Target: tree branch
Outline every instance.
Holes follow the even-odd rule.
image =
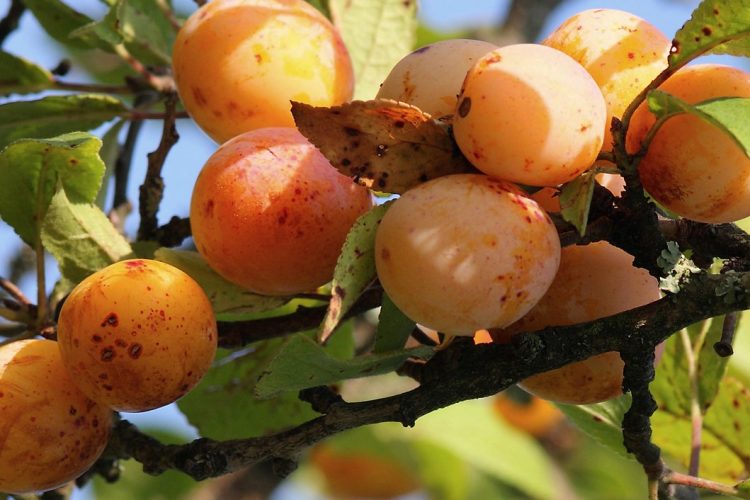
[[[177,95],[173,92],[166,95],[165,106],[165,116],[161,140],[156,150],[148,154],[148,165],[145,179],[140,188],[139,205],[139,211],[141,220],[137,240],[154,240],[157,228],[157,212],[163,196],[164,184],[161,172],[167,156],[172,147],[180,139],[175,127]]]
[[[377,400],[354,403],[333,400],[328,404],[324,415],[289,430],[268,436],[219,442],[208,439],[200,439],[184,445],[164,445],[140,432],[129,422],[119,422],[114,431],[110,451],[120,458],[132,457],[144,464],[144,470],[155,475],[169,469],[178,469],[198,480],[229,473],[270,458],[294,460],[303,449],[326,437],[351,428],[382,422],[398,422],[411,427],[419,417],[446,406],[465,400],[490,396],[529,376],[609,351],[623,352],[632,370],[643,370],[652,365],[649,357],[638,360],[636,346],[654,346],[682,328],[710,317],[750,308],[750,292],[745,294],[742,301],[729,304],[715,294],[717,287],[726,286],[728,276],[697,273],[685,280],[679,293],[630,311],[584,324],[549,328],[530,334],[517,335],[509,345],[456,342],[438,353],[424,365],[420,386],[409,392]],[[634,374],[628,374],[627,379],[635,401],[640,400],[643,384],[634,383]],[[750,291],[750,273],[739,274],[739,281]],[[651,407],[649,403],[642,406],[647,410]]]
[[[11,0],[11,3],[6,15],[0,21],[0,47],[3,45],[6,39],[18,26],[21,17],[25,11],[25,6],[21,0]]]

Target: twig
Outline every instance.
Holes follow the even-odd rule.
[[[725,315],[723,320],[721,337],[719,341],[714,344],[713,348],[718,355],[722,357],[727,357],[733,355],[733,342],[740,314],[736,312],[732,312]]]
[[[152,112],[132,110],[120,116],[134,121],[156,119],[156,120],[181,119],[189,118],[188,112],[182,111],[175,111],[170,114],[167,112]]]
[[[700,457],[702,437],[703,417],[701,409],[699,382],[697,370],[696,353],[700,352],[708,329],[704,326],[703,331],[697,340],[695,346],[692,344],[691,339],[686,329],[681,330],[679,334],[682,342],[687,362],[688,378],[690,386],[691,433],[691,443],[689,467],[689,474],[694,476],[698,475],[700,462]]]
[[[114,46],[114,52],[118,55],[135,71],[143,77],[147,84],[157,91],[165,94],[174,93],[176,87],[173,79],[169,76],[158,76],[153,73],[137,59],[130,54],[123,44]]]
[[[21,17],[25,10],[25,6],[21,0],[11,0],[10,6],[5,16],[0,21],[0,47],[2,46],[9,35],[17,28]]]
[[[207,2],[207,0],[194,0],[195,3],[200,7],[206,4]]]
[[[712,492],[720,494],[734,496],[740,493],[735,487],[712,481],[689,475],[683,474],[678,472],[670,471],[663,476],[661,481],[666,484],[682,485],[694,488],[700,488]]]
[[[26,306],[32,304],[22,291],[16,285],[6,278],[0,277],[0,287],[4,290],[15,300],[20,304]]]
[[[161,139],[156,150],[148,154],[148,165],[145,180],[140,187],[139,204],[139,211],[141,220],[138,232],[138,240],[150,240],[154,238],[157,227],[157,212],[163,196],[164,184],[161,172],[167,156],[172,147],[179,139],[175,126],[176,105],[177,97],[176,93],[169,93],[165,101],[165,115]]]
[[[133,154],[139,134],[142,128],[143,121],[139,120],[135,120],[130,122],[124,143],[120,149],[114,168],[114,192],[112,208],[114,210],[128,202],[127,195],[127,191]],[[137,94],[133,103],[135,109],[140,109],[145,106],[149,106],[158,99],[158,94],[151,91],[147,92],[141,92]]]
[[[161,246],[168,247],[172,247],[179,246],[187,238],[191,236],[191,228],[189,218],[181,218],[174,215],[167,223],[157,228],[155,232],[155,239]]]
[[[0,347],[10,344],[17,341],[29,339],[35,337],[36,333],[32,330],[24,328],[24,331],[12,337],[7,338],[1,341],[0,342]]]
[[[289,335],[300,331],[309,330],[320,325],[328,309],[328,305],[309,307],[300,306],[294,313],[283,316],[236,322],[218,322],[219,346],[226,348],[236,348],[244,346],[250,343]],[[372,288],[365,292],[345,316],[345,318],[349,318],[379,306],[382,300],[382,289]]]
[[[158,6],[165,16],[174,30],[175,31],[179,31],[181,27],[181,23],[179,19],[175,15],[174,11],[170,4],[164,0],[157,0],[157,4]]]

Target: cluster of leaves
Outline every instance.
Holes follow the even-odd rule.
[[[203,436],[218,440],[258,437],[302,425],[319,414],[298,397],[298,391],[357,378],[393,372],[410,360],[426,362],[437,355],[433,346],[404,347],[415,327],[379,289],[373,261],[374,231],[389,205],[381,204],[359,219],[347,238],[330,288],[313,297],[265,297],[247,292],[223,280],[207,266],[196,252],[126,240],[106,212],[104,192],[122,150],[119,137],[127,121],[166,117],[152,111],[154,103],[167,100],[174,91],[167,75],[177,19],[165,3],[155,0],[109,0],[107,15],[95,21],[59,0],[24,0],[24,4],[51,37],[73,49],[105,51],[119,57],[129,73],[126,86],[74,85],[20,56],[0,51],[0,96],[62,90],[75,93],[0,103],[0,216],[42,260],[45,250],[56,258],[61,276],[53,294],[51,306],[85,276],[117,260],[134,255],[159,259],[185,270],[205,288],[216,311],[225,346],[210,373],[196,389],[178,403],[180,409]],[[679,331],[668,340],[652,390],[660,409],[653,418],[654,441],[676,462],[696,473],[694,444],[701,450],[701,475],[735,485],[750,473],[750,373],[728,368],[726,359],[716,356],[711,347],[722,336],[722,318],[714,318]],[[458,151],[445,123],[435,122],[415,108],[394,102],[364,101],[329,110],[297,104],[292,108],[299,128],[341,171],[378,191],[398,194],[427,179],[472,169]],[[478,484],[496,492],[508,487],[534,497],[551,497],[555,493],[534,478],[547,475],[548,462],[530,441],[494,426],[485,404],[472,403],[459,408],[448,408],[422,418],[414,434],[392,425],[357,430],[351,441],[369,449],[397,441],[404,450],[399,459],[418,463],[424,483],[444,498],[462,498]],[[355,0],[312,1],[338,25],[352,55],[357,79],[357,98],[369,99],[392,66],[414,46],[416,2]],[[652,87],[695,58],[706,53],[750,54],[750,9],[744,0],[705,0],[676,36],[668,67]],[[638,102],[645,100],[659,119],[651,135],[670,117],[690,113],[719,127],[750,153],[750,99],[728,98],[692,105],[653,89],[635,102],[624,118],[624,125]],[[600,405],[563,407],[572,420],[609,447],[627,456],[622,444],[622,419],[631,402],[629,395]],[[585,237],[591,216],[597,168],[561,188],[562,218]],[[374,291],[382,307],[371,350],[362,353],[355,349],[352,317],[365,296]],[[680,286],[702,271],[671,242],[662,252],[663,287],[679,300]],[[437,463],[463,473],[464,482],[450,482],[429,473],[430,465]],[[37,328],[47,325],[46,279],[40,272]],[[728,289],[725,282],[715,292],[742,305],[743,282],[738,276]],[[638,160],[616,151],[614,157],[623,173],[633,175]],[[341,155],[353,128],[364,146],[349,149],[346,163]],[[265,339],[252,336],[254,325],[273,324],[277,330]],[[155,98],[143,105],[126,96],[149,91]],[[492,458],[506,450],[523,469]],[[473,483],[464,462],[477,467],[483,479]],[[112,122],[101,139],[86,132]],[[464,431],[466,419],[472,422],[469,435]],[[378,148],[388,148],[389,155],[377,155]],[[289,321],[288,331],[278,328],[282,321]],[[356,167],[368,163],[367,172]]]

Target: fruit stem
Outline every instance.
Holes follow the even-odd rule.
[[[724,484],[677,472],[671,471],[663,476],[662,481],[665,484],[670,484],[681,485],[695,488],[699,488],[716,493],[726,495],[735,496],[740,493],[735,487]]]
[[[720,340],[714,344],[713,348],[718,355],[722,357],[726,357],[730,356],[734,353],[732,344],[736,330],[739,317],[739,313],[734,312],[725,314],[722,327],[722,332]]]

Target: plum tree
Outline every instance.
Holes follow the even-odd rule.
[[[492,332],[496,342],[508,342],[511,337],[522,332],[539,330],[551,326],[569,325],[590,321],[637,307],[659,299],[659,283],[645,270],[633,266],[633,257],[622,250],[606,242],[597,242],[582,246],[569,246],[562,249],[559,271],[544,297],[521,319],[506,329]],[[622,390],[623,364],[618,352],[609,352],[525,379],[519,384],[528,392],[548,400],[573,404],[585,404],[603,401],[620,395]]]
[[[607,114],[603,150],[612,151],[612,140],[610,125],[613,117],[620,118],[628,105],[667,65],[667,58],[671,45],[670,40],[652,24],[630,13],[614,9],[591,9],[573,15],[552,32],[542,43],[566,53],[582,65],[592,76],[600,88],[606,102]]]
[[[60,486],[84,473],[100,456],[109,439],[111,424],[111,410],[105,405],[91,400],[79,390],[64,366],[56,343],[48,340],[23,340],[0,347],[0,450],[0,492],[21,494],[50,489]]]
[[[722,130],[697,116],[685,114],[669,118],[657,131],[639,165],[639,171],[644,187],[657,201],[676,214],[696,221],[716,223],[732,222],[750,216],[750,160],[740,146]],[[714,64],[703,64],[680,69],[658,88],[692,104],[719,97],[750,97],[750,74],[737,68]],[[634,112],[628,133],[627,144],[630,152],[637,152],[656,119],[644,103]]]
[[[204,375],[212,363],[217,347],[217,328],[211,304],[200,286],[189,276],[171,265],[152,260],[134,259],[115,263],[91,275],[76,286],[63,305],[58,322],[58,342],[64,363],[76,383],[91,399],[122,411],[145,411],[171,403],[188,392]]]
[[[442,40],[422,47],[407,55],[396,64],[383,82],[375,98],[392,99],[414,105],[435,118],[439,118],[454,114],[458,95],[467,72],[479,58],[498,47],[491,43],[477,40],[461,39]]]
[[[519,44],[499,48],[483,56],[468,72],[462,88],[454,121],[455,141],[469,160],[484,173],[509,181],[535,186],[554,186],[571,180],[591,167],[601,148],[605,128],[606,104],[597,84],[581,65],[564,53],[543,45]]]
[[[351,99],[354,79],[350,58],[338,32],[322,14],[303,0],[213,0],[194,12],[181,28],[174,45],[172,62],[175,81],[185,108],[202,129],[217,142],[221,143],[239,134],[256,128],[290,126],[294,124],[290,110],[290,100],[321,106],[337,105]]]
[[[376,235],[375,256],[378,276],[383,287],[397,306],[413,320],[427,327],[452,335],[474,335],[476,330],[509,325],[528,311],[545,292],[557,271],[560,248],[558,236],[547,214],[512,184],[477,174],[463,174],[441,177],[420,185],[408,191],[397,200],[382,219]]]
[[[322,154],[294,128],[266,128],[242,134],[218,149],[205,164],[195,184],[191,202],[191,225],[196,247],[211,267],[228,280],[257,293],[283,295],[310,291],[331,280],[338,255],[348,232],[354,221],[370,207],[372,202],[370,192],[338,172]]]

